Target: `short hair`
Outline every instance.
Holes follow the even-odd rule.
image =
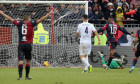
[[[108,19],[108,22],[110,22],[114,21],[114,19],[111,15]]]
[[[85,14],[81,17],[87,20],[88,19],[88,15],[86,14]]]
[[[23,16],[23,21],[27,20],[27,19],[31,16],[27,14]]]
[[[115,19],[111,16],[109,16],[108,19],[110,19],[114,20]]]

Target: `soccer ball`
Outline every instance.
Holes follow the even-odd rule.
[[[50,65],[51,64],[47,61],[45,61],[43,65],[46,67],[49,67]]]

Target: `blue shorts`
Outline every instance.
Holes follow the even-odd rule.
[[[32,56],[31,57],[32,53],[32,44],[28,43],[30,44],[19,44],[18,47],[18,60],[21,61],[19,60],[24,60],[24,58],[27,60],[31,60]]]

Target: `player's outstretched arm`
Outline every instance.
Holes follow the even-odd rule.
[[[103,27],[99,29],[98,30],[97,32],[99,33],[105,31],[107,27],[107,24],[105,24],[104,27]]]
[[[121,28],[119,25],[119,30],[126,34],[128,34],[132,36],[133,37],[135,37],[135,35],[130,33],[124,28]]]
[[[99,32],[95,31],[94,32],[97,37],[99,41],[98,44],[101,44],[100,38],[98,33]]]
[[[50,11],[50,12],[46,14],[46,15],[42,17],[38,20],[37,19],[37,23],[39,23],[46,19],[49,15],[53,14],[53,11]]]
[[[4,12],[0,10],[0,14],[4,16],[6,18],[12,22],[14,21],[14,19],[4,13],[2,13]]]

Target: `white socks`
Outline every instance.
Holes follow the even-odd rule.
[[[87,70],[90,64],[89,65],[88,59],[88,55],[86,58],[82,58],[81,60],[83,63],[85,67],[85,70]]]

